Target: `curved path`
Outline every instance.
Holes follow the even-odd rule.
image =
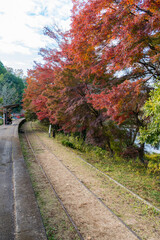
[[[47,239],[43,225],[38,207],[36,202],[34,193],[31,184],[30,180],[24,161],[21,151],[18,134],[18,126],[21,120],[15,120],[12,125],[6,125],[0,126],[0,239],[3,240],[43,240]]]

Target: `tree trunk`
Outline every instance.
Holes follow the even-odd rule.
[[[52,136],[54,139],[55,137],[55,133],[56,133],[55,129],[53,129]]]
[[[114,153],[112,148],[111,147],[109,138],[107,138],[107,144],[111,157],[113,157]]]
[[[80,132],[80,136],[85,142],[86,136],[86,129]]]
[[[138,151],[139,151],[139,159],[144,165],[144,145],[146,144],[142,143]]]

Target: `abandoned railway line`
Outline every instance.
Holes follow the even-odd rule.
[[[83,161],[86,164],[90,166],[90,167],[95,169],[98,172],[108,178],[108,179],[112,181],[117,185],[124,189],[129,193],[135,197],[139,200],[141,201],[149,207],[155,210],[160,213],[160,208],[157,207],[153,205],[153,204],[139,196],[139,195],[135,193],[126,187],[122,184],[117,181],[108,175],[97,168],[93,165],[84,160],[82,157],[78,156],[82,162]],[[43,142],[41,141],[40,141],[40,137],[35,133],[40,142],[41,142],[41,145],[46,148],[51,152],[51,150],[45,146]],[[31,127],[34,132],[36,132],[33,129],[32,124],[31,122]],[[54,156],[56,155],[52,153]],[[66,167],[63,163],[62,164]],[[58,157],[57,159],[59,160]],[[68,168],[67,169],[70,171]]]
[[[141,238],[126,225],[119,217],[115,215],[115,214],[104,202],[83,183],[68,167],[52,152],[50,150],[41,140],[39,136],[34,132],[32,126],[32,122],[30,126],[42,148],[51,153],[54,157],[69,173],[78,181],[80,185],[86,189],[89,193],[91,193],[94,198],[108,211],[116,218],[128,229],[131,234],[129,238],[125,238],[128,239],[137,239],[141,240]],[[75,222],[72,218],[61,200],[60,196],[57,193],[47,174],[42,165],[39,161],[28,137],[26,131],[25,132],[25,136],[29,146],[31,149],[38,164],[41,167],[42,171],[50,185],[52,189],[56,195],[57,199],[59,200],[64,210],[72,224],[76,231],[80,239],[82,240],[84,239],[82,235],[78,229],[78,227]],[[103,239],[109,239],[106,234]],[[97,239],[99,239],[98,237],[97,235]],[[111,237],[110,240],[112,237],[111,235]]]
[[[62,161],[53,153],[47,147],[33,130],[31,124],[30,126],[32,134],[30,136],[25,129],[25,134],[28,144],[32,150],[32,151],[46,178],[49,182],[53,190],[70,220],[75,228],[80,239],[88,239],[88,237],[92,239],[142,239],[138,235],[131,230],[123,221],[114,214],[112,210],[108,208],[106,204],[81,181],[66,165],[64,165]],[[54,168],[58,162],[58,169],[62,168],[66,175],[69,175],[69,182],[67,177],[67,181],[62,180],[63,186],[66,182],[66,187],[71,187],[73,183],[79,185],[74,191],[67,191],[65,197],[69,197],[68,204],[65,204],[65,199],[63,200],[62,192],[58,193],[57,187],[53,179],[51,180],[49,175],[45,169],[45,165],[39,161],[39,154],[37,155],[36,151],[45,151],[45,156],[50,154],[54,160],[53,164]],[[72,212],[72,205],[74,200],[72,198],[72,194],[78,194],[77,199],[79,199],[81,211],[80,215],[77,218]],[[38,142],[38,149],[33,147],[31,142],[35,136]],[[85,205],[90,205],[88,211],[86,215],[85,211]],[[61,181],[63,174],[58,174],[58,182]],[[89,198],[83,200],[83,195],[89,195]],[[97,218],[101,218],[101,214],[104,217],[103,222]],[[87,215],[91,215],[92,223],[89,221],[91,220]],[[94,217],[97,213],[99,216],[94,219]],[[96,210],[101,208],[100,213]],[[98,225],[96,230],[97,221],[99,221]],[[74,209],[75,212],[79,209]],[[81,218],[81,221],[77,220]],[[90,227],[90,230],[86,229]],[[55,173],[52,172],[53,176]],[[95,213],[92,212],[95,211]]]
[[[160,232],[160,218],[159,209],[154,206],[130,191],[122,185],[115,181],[92,165],[88,163],[74,152],[48,137],[48,134],[38,129],[34,123],[25,123],[22,127],[23,133],[19,134],[26,141],[27,151],[31,153],[30,158],[36,163],[32,175],[35,174],[38,168],[41,173],[37,175],[37,183],[41,186],[41,190],[46,196],[46,200],[51,208],[51,202],[53,195],[59,204],[62,212],[69,223],[64,226],[63,215],[62,218],[62,231],[60,236],[54,239],[77,240],[117,240],[121,239],[130,240],[134,239],[153,240],[159,240]],[[0,175],[1,183],[0,190],[1,194],[0,225],[0,239],[5,240],[23,240],[27,237],[31,240],[43,240],[47,239],[41,216],[39,210],[33,191],[28,173],[22,154],[18,134],[18,128],[21,120],[17,120],[11,125],[0,127],[0,149],[1,153],[0,160]],[[48,214],[49,218],[54,218],[54,224],[58,224],[56,215],[60,215],[56,203],[54,212]],[[48,205],[44,211],[49,211]],[[74,230],[69,230],[71,225]],[[49,186],[46,190],[44,186]],[[55,228],[55,232],[59,231]]]
[[[50,160],[54,166],[56,161],[57,162],[74,178],[74,181],[76,181],[89,193],[87,194],[91,194],[93,198],[94,198],[104,207],[106,211],[109,211],[111,215],[115,217],[131,234],[132,232],[132,237],[136,239],[150,239],[145,237],[144,236],[142,233],[142,230],[140,231],[136,229],[134,225],[130,225],[131,219],[130,221],[126,220],[126,221],[120,216],[116,212],[114,208],[112,209],[109,204],[105,200],[101,194],[97,194],[90,186],[88,186],[84,179],[80,176],[77,175],[77,173],[73,167],[73,169],[69,166],[68,162],[63,162],[64,158],[59,155],[59,156],[53,152],[54,148],[54,145],[52,149],[52,147],[47,145],[47,142],[45,143],[41,135],[40,137],[41,131],[37,134],[35,130],[33,130],[31,123],[28,127],[31,135],[31,143],[33,139],[33,146],[35,141],[38,143],[38,149],[34,151],[40,151],[40,149],[44,149],[41,151],[45,151],[45,156],[50,155],[50,158],[54,158],[54,161]],[[54,174],[51,170],[49,174],[48,173],[47,163],[45,164],[41,158],[40,164],[44,165],[42,166],[48,176],[47,176],[50,180],[54,186],[58,195],[58,197],[64,201],[65,208],[66,208],[71,215],[75,224],[80,231],[82,236],[83,236],[86,240],[88,235],[86,234],[85,233],[84,224],[82,224],[83,226],[83,231],[81,226],[81,222],[77,221],[77,220],[71,208],[67,206],[65,197],[62,195],[61,188],[60,191],[56,189],[59,179],[54,182],[53,177]],[[92,235],[90,231],[88,234],[93,237],[91,239],[112,239],[111,236],[108,238],[106,233],[103,228],[103,231],[100,230],[98,234],[96,233],[98,235]],[[153,239],[158,239],[158,233],[156,233]],[[36,157],[39,158],[39,153],[33,153],[38,156]],[[70,182],[66,187],[70,186]],[[102,236],[102,231],[104,234],[103,238]],[[103,175],[104,174],[99,172],[99,174]],[[145,206],[145,199],[143,203]],[[91,169],[94,166],[90,166]],[[139,202],[142,199],[138,199]],[[141,228],[143,224],[143,222],[142,221]],[[113,239],[117,239],[115,237],[115,235]],[[118,239],[121,239],[119,235]],[[72,203],[72,198],[70,200]],[[134,217],[135,216],[131,217],[133,219]],[[92,228],[95,225],[93,224]],[[52,139],[48,139],[48,141],[50,140]],[[63,155],[63,151],[61,154]],[[86,163],[85,161],[85,165],[87,165]],[[61,176],[59,173],[59,177]],[[133,196],[134,198],[137,196]],[[93,219],[93,215],[92,213],[92,217]],[[142,218],[140,218],[139,223],[141,219]],[[73,192],[70,193],[73,194]],[[96,176],[96,171],[95,174]],[[136,219],[135,222],[137,221]],[[148,227],[147,225],[146,228]]]
[[[25,132],[25,137],[29,147],[31,150],[34,156],[36,161],[40,168],[42,172],[49,184],[58,201],[59,201],[61,205],[69,220],[73,226],[76,232],[79,237],[80,240],[84,240],[84,239],[81,234],[76,224],[65,207],[62,201],[61,202],[61,198],[58,195],[55,189],[48,176],[43,167],[38,160],[37,156],[36,158],[36,154],[27,135],[26,130]],[[40,142],[41,144],[43,143],[41,142]],[[43,147],[45,146],[43,145],[42,145]]]

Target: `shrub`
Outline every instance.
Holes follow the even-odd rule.
[[[75,149],[75,148],[74,144],[67,140],[63,140],[61,141],[62,145]]]
[[[82,152],[84,151],[85,145],[85,144],[83,139],[77,136],[75,138],[73,133],[72,135],[71,133],[71,136],[69,136],[69,140],[74,146],[74,147]]]
[[[37,116],[36,113],[35,113],[30,110],[26,110],[25,113],[25,117],[27,121],[33,121],[37,120]]]
[[[146,159],[148,160],[147,172],[149,173],[156,174],[160,173],[160,154],[152,154],[150,155],[146,155]]]
[[[128,147],[124,150],[122,151],[120,155],[124,158],[127,159],[136,159],[138,156],[139,155],[138,148],[134,146],[130,146]]]

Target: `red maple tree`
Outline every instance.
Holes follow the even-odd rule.
[[[37,64],[34,69],[29,72],[28,81],[28,85],[24,97],[24,104],[26,109],[30,109],[36,113],[39,119],[47,118],[53,124],[59,124],[64,131],[86,131],[90,139],[94,139],[96,143],[106,141],[111,151],[110,138],[108,128],[107,122],[111,119],[119,124],[126,124],[132,125],[133,131],[138,131],[139,127],[143,123],[141,120],[141,109],[148,95],[149,87],[149,80],[157,80],[159,76],[159,64],[160,48],[159,41],[160,37],[159,10],[160,4],[159,0],[120,0],[87,0],[73,0],[72,19],[71,28],[68,32],[64,33],[57,28],[45,28],[45,32],[52,40],[57,42],[57,46],[51,49],[41,49],[41,55],[43,56],[44,64]]]

